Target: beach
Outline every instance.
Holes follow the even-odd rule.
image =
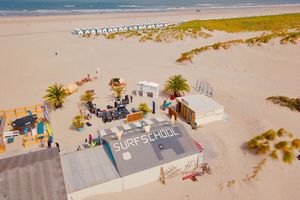
[[[214,99],[224,105],[228,120],[206,125],[197,130],[192,130],[189,125],[185,124],[192,138],[201,143],[206,153],[206,159],[213,171],[213,175],[200,177],[198,182],[184,181],[178,176],[167,181],[167,185],[163,185],[159,182],[153,183],[120,193],[104,194],[88,198],[89,200],[98,199],[178,199],[182,200],[211,199],[270,199],[279,200],[284,199],[295,200],[299,195],[300,180],[299,161],[295,160],[293,165],[288,165],[268,159],[265,166],[258,175],[257,180],[246,182],[242,180],[261,159],[249,153],[243,148],[243,144],[257,134],[272,129],[284,128],[292,132],[295,137],[300,137],[299,113],[268,103],[265,99],[270,96],[280,95],[298,97],[300,89],[300,46],[292,44],[281,45],[277,42],[271,42],[260,47],[238,46],[225,50],[205,52],[194,58],[193,63],[180,65],[175,62],[182,52],[217,42],[239,38],[243,39],[259,35],[255,32],[235,33],[228,33],[217,31],[212,32],[212,37],[206,39],[200,38],[196,40],[190,39],[171,43],[139,42],[136,38],[108,40],[103,37],[95,38],[81,38],[71,33],[75,28],[101,27],[143,23],[167,22],[174,23],[188,20],[253,16],[300,12],[300,6],[270,6],[266,7],[213,9],[160,12],[138,13],[114,13],[91,15],[0,17],[0,53],[1,57],[0,68],[0,109],[8,109],[41,103],[47,87],[54,83],[71,83],[79,80],[88,74],[94,76],[97,68],[100,68],[100,78],[84,86],[76,93],[68,97],[63,109],[56,111],[51,115],[53,132],[55,133],[55,141],[59,141],[63,152],[68,153],[76,150],[76,146],[80,145],[89,133],[96,132],[99,127],[93,126],[81,135],[70,129],[72,119],[79,111],[77,106],[81,94],[88,89],[93,89],[98,97],[94,102],[102,108],[111,103],[111,92],[107,82],[113,77],[123,77],[127,82],[127,94],[136,89],[136,82],[144,80],[156,82],[163,86],[168,77],[175,74],[182,74],[192,87],[191,94],[196,94],[195,86],[197,80],[206,81],[214,87]],[[151,98],[135,96],[133,101],[151,103]],[[160,97],[157,103],[162,103],[164,97]],[[227,184],[233,180],[235,184]],[[96,119],[91,123],[96,124]]]

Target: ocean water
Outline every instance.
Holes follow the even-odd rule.
[[[277,5],[296,4],[300,4],[300,0],[0,0],[0,16],[15,15],[46,15],[84,13],[118,12],[135,11],[158,11],[182,9],[195,8],[203,9],[207,8],[226,7],[249,7],[254,6]]]

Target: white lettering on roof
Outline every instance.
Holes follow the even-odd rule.
[[[180,135],[180,133],[176,132],[175,132],[173,128],[168,128],[166,129],[159,130],[157,131],[151,132],[148,134],[137,136],[133,138],[123,139],[125,140],[119,141],[117,142],[112,145],[115,151],[117,152],[121,150],[126,150],[130,148],[138,146],[140,144],[147,144],[145,143],[156,141],[154,140],[164,139]]]

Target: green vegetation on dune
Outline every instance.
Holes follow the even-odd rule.
[[[105,34],[104,37],[107,39],[116,39],[118,38],[123,39],[132,38],[138,38],[139,42],[144,42],[148,40],[156,42],[171,42],[183,40],[187,38],[195,39],[202,38],[207,38],[211,36],[206,30],[212,31],[214,30],[223,31],[231,33],[243,32],[250,31],[260,31],[283,32],[287,30],[293,30],[300,31],[300,13],[293,13],[291,14],[274,15],[262,16],[248,17],[238,18],[216,19],[202,20],[195,20],[182,23],[178,25],[174,25],[158,29],[137,30],[133,31],[112,33]],[[299,32],[295,32],[293,35],[289,35],[285,38],[282,38],[282,43],[289,42],[293,43],[295,41],[300,37]],[[271,35],[267,35],[261,40],[268,40],[268,37],[272,37]],[[87,35],[82,36],[90,39],[91,34]]]
[[[170,26],[160,29],[150,29],[139,31],[133,31],[123,32],[111,33],[104,35],[106,39],[115,39],[119,38],[121,39],[134,38],[138,38],[139,42],[144,42],[148,40],[156,42],[165,42],[169,43],[171,42],[183,40],[187,38],[189,38],[196,39],[200,37],[203,38],[207,38],[211,36],[210,34],[203,32],[204,31],[190,29],[180,30],[177,29],[176,26]]]
[[[246,17],[240,18],[218,19],[202,20],[195,20],[186,22],[181,24],[177,28],[182,30],[187,29],[192,29],[199,30],[203,28],[211,31],[214,30],[224,31],[232,33],[236,32],[255,31],[274,31],[288,29],[295,29],[300,27],[300,13],[293,13],[291,14],[276,15],[264,16]]]
[[[256,136],[249,140],[246,144],[246,146],[249,151],[254,153],[258,155],[269,155],[272,159],[277,160],[278,158],[278,153],[280,153],[282,157],[283,162],[291,164],[295,158],[294,153],[295,149],[300,149],[300,139],[298,138],[293,139],[293,137],[291,133],[286,131],[286,130],[282,128],[277,131],[271,129],[261,134]],[[291,141],[283,140],[285,139],[289,139]]]
[[[223,42],[218,42],[211,45],[204,46],[199,48],[196,48],[186,52],[182,53],[180,57],[175,61],[178,63],[184,63],[188,61],[192,61],[192,60],[194,56],[206,51],[210,50],[227,49],[230,47],[235,46],[239,44],[245,44],[249,46],[260,46],[263,44],[267,43],[276,38],[280,38],[280,44],[286,44],[288,43],[297,44],[297,42],[300,38],[300,31],[298,32],[291,32],[283,31],[281,32],[276,32],[267,34],[263,34],[259,36],[254,37],[243,40],[241,39],[231,40]]]
[[[300,98],[291,98],[284,96],[271,96],[266,99],[267,101],[271,101],[272,103],[277,104],[284,107],[288,107],[289,109],[293,111],[297,111],[300,112]]]

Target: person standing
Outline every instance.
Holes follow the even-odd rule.
[[[133,97],[134,96],[130,95],[130,100],[132,104],[133,101]]]
[[[87,139],[85,139],[85,142],[83,146],[85,147],[83,148],[88,148],[88,144],[89,146]]]
[[[96,74],[97,78],[100,78],[100,68],[98,67],[96,71]]]
[[[58,148],[58,152],[60,152],[60,147],[58,142],[55,143],[57,148]]]
[[[93,143],[92,142],[92,136],[93,135],[89,134],[89,144]]]

